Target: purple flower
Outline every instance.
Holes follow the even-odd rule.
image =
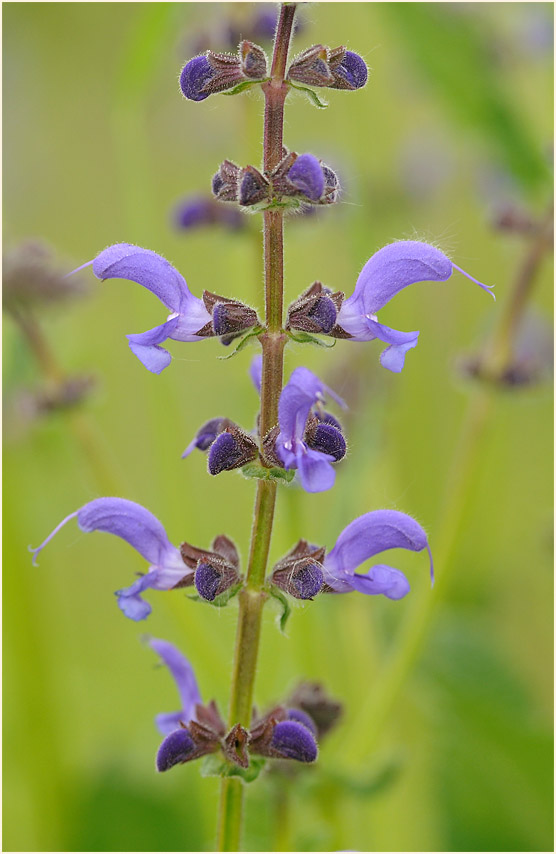
[[[201,704],[201,697],[193,669],[189,661],[171,643],[156,639],[149,639],[149,645],[160,657],[169,670],[176,684],[182,705],[179,711],[171,713],[160,713],[155,719],[156,724],[161,733],[166,735],[176,730],[181,723],[186,724],[194,717],[197,704]]]
[[[368,76],[368,69],[362,57],[352,51],[346,50],[344,57],[339,65],[333,68],[333,75],[335,79],[335,85],[339,88],[347,88],[354,90],[365,86]],[[336,79],[337,76],[341,78],[341,82]]]
[[[221,225],[227,230],[236,231],[244,227],[245,220],[240,211],[232,207],[223,205],[210,197],[196,196],[191,196],[181,200],[174,209],[173,218],[176,228],[188,231],[206,226]]]
[[[180,88],[185,98],[195,101],[201,101],[207,98],[211,92],[206,89],[215,75],[215,72],[211,66],[206,56],[202,55],[191,59],[183,68],[180,75]]]
[[[314,155],[306,153],[299,156],[287,173],[288,180],[309,199],[314,202],[317,202],[323,194],[325,187],[325,176],[320,162]]]
[[[394,372],[400,372],[403,368],[406,352],[416,346],[419,332],[401,332],[379,323],[376,313],[404,288],[414,283],[424,281],[444,281],[450,278],[454,269],[462,273],[489,293],[489,287],[479,282],[456,265],[438,249],[428,244],[415,241],[399,241],[383,247],[368,260],[358,278],[353,294],[343,302],[337,318],[337,327],[340,331],[339,337],[347,337],[354,341],[369,341],[377,338],[388,345],[379,358],[384,367]]]
[[[430,562],[431,583],[434,581],[432,556],[425,531],[413,518],[401,512],[393,510],[379,510],[370,512],[359,517],[352,522],[342,531],[333,548],[326,556],[323,563],[324,581],[334,591],[340,593],[354,590],[371,595],[381,594],[394,600],[403,598],[410,591],[410,586],[404,574],[400,571],[384,564],[375,565],[365,574],[358,574],[354,572],[363,562],[381,552],[395,548],[401,548],[418,552],[425,549],[429,552]]]
[[[170,364],[172,356],[160,345],[168,339],[186,342],[191,342],[204,340],[198,333],[212,321],[211,315],[205,306],[204,302],[191,294],[185,280],[171,264],[155,252],[130,244],[123,243],[111,246],[101,252],[94,260],[82,265],[81,269],[92,264],[94,273],[101,281],[114,278],[128,279],[141,285],[151,291],[172,312],[164,323],[144,333],[127,335],[131,350],[148,370],[158,374]]]
[[[157,752],[156,767],[159,772],[164,772],[178,764],[182,764],[218,750],[225,730],[223,722],[214,703],[203,706],[192,666],[186,658],[171,644],[163,640],[151,639],[149,643],[151,647],[160,657],[169,670],[175,681],[181,699],[182,707],[179,711],[171,713],[163,713],[156,716],[155,721],[158,728],[165,736]]]
[[[93,500],[62,520],[38,548],[32,549],[34,566],[38,554],[53,537],[70,519],[77,517],[78,525],[83,532],[101,531],[113,534],[125,540],[150,563],[148,571],[129,587],[116,592],[119,607],[126,616],[135,621],[144,619],[151,613],[152,607],[140,597],[145,589],[169,590],[179,585],[193,584],[194,571],[185,566],[178,548],[171,544],[164,528],[157,518],[139,504],[122,498],[108,497]]]
[[[207,451],[222,431],[228,422],[228,419],[221,417],[216,417],[208,421],[199,428],[194,438],[186,448],[182,454],[182,459],[188,457],[195,448],[203,452]]]
[[[325,392],[335,399],[342,407],[345,403],[314,374],[306,368],[300,367],[294,370],[288,382],[282,390],[279,401],[278,416],[279,431],[275,443],[275,453],[286,469],[298,469],[302,487],[309,492],[319,492],[332,488],[335,478],[335,473],[331,464],[345,456],[346,445],[340,430],[330,424],[318,423],[311,431],[311,435],[306,435],[308,426],[312,427],[310,419],[314,405],[323,403]]]
[[[309,763],[316,761],[318,750],[313,734],[309,728],[295,720],[286,720],[276,724],[269,747],[282,757]]]

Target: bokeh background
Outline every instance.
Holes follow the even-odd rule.
[[[300,93],[287,101],[286,142],[293,150],[315,152],[340,173],[343,204],[286,223],[286,295],[291,300],[315,279],[350,293],[364,261],[389,240],[415,237],[434,241],[475,277],[496,286],[497,303],[457,273],[446,284],[418,284],[398,295],[380,316],[389,326],[422,332],[401,376],[383,371],[375,344],[288,348],[287,369],[306,363],[348,400],[349,457],[339,466],[334,491],[310,497],[292,486],[280,495],[271,557],[278,559],[301,536],[331,547],[343,526],[363,512],[386,506],[410,512],[426,526],[436,556],[438,583],[431,593],[425,556],[401,552],[392,562],[407,572],[414,589],[400,603],[360,596],[324,597],[296,610],[283,637],[268,606],[255,696],[262,707],[283,697],[301,676],[321,680],[346,705],[343,722],[322,747],[320,763],[287,783],[266,775],[247,791],[246,850],[552,850],[552,382],[542,363],[527,386],[499,388],[466,379],[461,362],[485,348],[531,246],[531,236],[493,227],[493,221],[508,204],[541,219],[552,201],[552,3],[449,4],[329,3],[303,5],[294,48],[342,42],[363,54],[372,70],[368,86],[358,93],[327,92],[328,110],[316,110]],[[45,412],[23,404],[46,382],[21,330],[7,315],[4,332],[4,850],[213,850],[218,779],[201,779],[196,763],[156,777],[154,714],[178,708],[174,684],[141,641],[144,632],[175,642],[193,662],[204,697],[226,708],[236,616],[234,605],[220,611],[188,600],[183,591],[150,594],[154,614],[142,625],[124,620],[111,593],[146,568],[140,556],[116,538],[82,534],[70,523],[32,567],[27,547],[38,544],[62,517],[97,496],[114,493],[142,503],[163,521],[171,540],[208,546],[213,536],[225,531],[247,555],[254,485],[234,472],[210,479],[202,453],[182,462],[180,453],[203,420],[222,413],[251,428],[258,403],[247,373],[254,348],[222,362],[219,342],[170,345],[175,361],[160,377],[147,373],[129,351],[125,336],[161,323],[165,311],[153,296],[127,281],[99,284],[88,270],[89,295],[72,303],[38,306],[34,318],[67,375],[94,374],[97,385],[78,410]],[[204,48],[226,49],[229,18],[248,37],[254,4],[4,3],[4,244],[7,251],[29,237],[46,240],[68,271],[113,242],[133,242],[161,252],[184,274],[194,294],[208,288],[262,306],[259,220],[247,216],[242,232],[215,228],[177,231],[172,223],[172,208],[184,195],[208,192],[211,176],[223,158],[259,164],[263,101],[257,93],[190,104],[181,98],[176,81],[183,61]],[[543,254],[521,343],[543,361],[551,328],[551,256]]]

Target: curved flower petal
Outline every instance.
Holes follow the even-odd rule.
[[[407,333],[392,329],[376,321],[367,318],[366,321],[369,328],[373,333],[373,336],[390,345],[381,353],[380,360],[383,367],[393,372],[399,372],[403,369],[406,352],[411,349],[416,347],[418,342],[419,332],[417,331]]]
[[[181,763],[186,762],[195,749],[195,744],[191,736],[186,728],[174,728],[162,742],[157,753],[156,762],[156,767],[159,772],[163,772],[168,770],[175,765]]]
[[[182,704],[182,710],[178,712],[158,715],[156,719],[157,725],[161,732],[167,733],[176,728],[180,721],[186,723],[193,718],[196,704],[201,703],[201,696],[192,666],[185,656],[171,643],[154,638],[149,640],[149,645],[157,653],[168,668],[176,683]]]
[[[172,560],[176,555],[180,557],[179,552],[169,541],[164,528],[156,517],[140,505],[130,500],[113,497],[106,497],[93,500],[66,517],[36,549],[32,549],[35,563],[38,554],[59,530],[71,519],[77,516],[80,529],[86,533],[97,530],[114,534],[125,540],[147,560],[154,564]]]
[[[140,577],[133,585],[117,592],[119,606],[126,616],[134,620],[144,619],[151,611],[150,605],[141,599],[140,593],[148,588],[168,590],[175,586],[188,572],[178,549],[170,543],[164,528],[154,515],[137,503],[125,499],[109,497],[96,499],[68,516],[59,524],[39,547],[33,550],[35,565],[37,555],[59,530],[72,518],[77,517],[79,528],[86,533],[98,531],[114,534],[127,542],[152,565],[148,573]]]
[[[312,407],[322,394],[323,385],[319,378],[308,369],[303,367],[298,367],[292,373],[288,382],[282,390],[279,401],[278,418],[280,429],[278,444],[284,444],[288,450],[288,445],[295,441],[302,441],[308,416]]]
[[[331,464],[335,459],[333,456],[308,448],[297,454],[296,459],[298,471],[302,486],[307,492],[314,493],[328,490],[334,485],[336,473]]]
[[[170,364],[172,357],[160,344],[172,336],[178,322],[178,317],[174,316],[163,324],[143,333],[126,335],[130,349],[147,369],[154,373],[159,374]]]
[[[113,245],[102,251],[93,261],[93,272],[101,280],[120,278],[136,282],[154,293],[162,303],[174,312],[180,312],[188,301],[196,299],[190,292],[184,278],[166,259],[153,251],[129,244],[123,243]]]
[[[351,580],[353,588],[357,591],[369,595],[383,595],[393,600],[397,600],[405,597],[410,590],[410,586],[406,577],[401,571],[383,564],[374,565],[366,574],[354,574]]]
[[[402,289],[414,283],[424,281],[444,281],[451,277],[452,271],[452,262],[439,250],[428,244],[416,241],[398,241],[384,247],[375,253],[366,263],[357,280],[353,296],[345,300],[348,304],[354,298],[362,298],[366,315],[374,314]]]
[[[303,762],[314,762],[318,754],[318,748],[311,730],[301,723],[294,720],[286,720],[276,724],[273,733],[271,743],[271,747],[281,755],[281,756]]]
[[[399,511],[391,510],[378,510],[362,515],[349,524],[339,536],[334,547],[326,556],[324,563],[325,582],[340,593],[353,588],[353,576],[356,568],[369,558],[381,552],[394,548],[402,548],[418,552],[427,549],[430,559],[431,582],[434,578],[432,558],[426,533],[420,525],[411,517]]]

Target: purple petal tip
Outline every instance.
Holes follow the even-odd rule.
[[[288,720],[277,724],[274,730],[272,738],[271,746],[285,758],[293,759],[302,762],[310,763],[316,760],[318,753],[317,745],[311,731],[304,725],[296,721]]]
[[[316,157],[310,154],[303,154],[298,157],[289,171],[287,176],[291,183],[312,201],[318,201],[321,197],[324,191],[325,180],[322,168],[320,163]]]
[[[355,89],[361,88],[366,84],[368,77],[368,70],[366,64],[361,56],[351,51],[346,51],[345,56],[341,64],[337,70],[350,84]]]
[[[209,94],[203,91],[203,89],[213,76],[213,71],[206,56],[199,56],[190,60],[184,67],[180,75],[180,88],[184,97],[190,100],[197,101],[201,101],[207,98]]]
[[[194,742],[186,728],[181,728],[169,734],[163,741],[159,748],[156,759],[156,767],[159,772],[163,772],[168,770],[175,765],[187,761],[188,757],[195,748]]]

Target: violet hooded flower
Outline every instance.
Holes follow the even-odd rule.
[[[170,642],[151,638],[149,645],[160,657],[169,670],[176,684],[183,708],[175,712],[158,714],[154,720],[159,730],[165,737],[158,750],[156,760],[156,767],[159,772],[164,772],[178,764],[182,764],[218,750],[225,730],[224,724],[214,703],[203,707],[201,697],[193,669],[189,661]]]
[[[165,259],[153,251],[123,242],[109,247],[101,252],[96,258],[76,269],[92,265],[94,274],[102,281],[114,278],[128,279],[141,285],[152,292],[172,312],[164,323],[143,333],[127,335],[130,349],[148,370],[158,374],[170,364],[172,356],[160,345],[168,339],[184,342],[196,342],[212,336],[221,336],[224,343],[228,343],[239,332],[257,323],[256,313],[250,308],[232,300],[204,291],[202,300],[193,296],[181,274]]]
[[[153,251],[129,244],[121,243],[106,248],[95,259],[77,269],[92,265],[94,274],[101,280],[120,278],[136,282],[152,292],[172,312],[164,323],[143,333],[127,335],[130,349],[148,370],[158,374],[170,364],[172,356],[160,345],[168,339],[186,342],[200,341],[204,339],[198,334],[211,320],[211,315],[202,300],[192,295],[183,277],[167,260]]]
[[[403,598],[410,591],[410,586],[403,572],[385,564],[375,564],[364,575],[354,572],[363,562],[380,553],[395,548],[400,548],[418,552],[426,549],[430,559],[431,582],[434,582],[433,561],[426,533],[420,525],[409,515],[395,510],[378,510],[362,515],[349,524],[340,534],[333,548],[326,556],[323,562],[324,583],[335,592],[342,593],[355,590],[368,595],[382,595],[394,600]]]
[[[193,585],[195,572],[185,565],[178,548],[171,544],[163,526],[154,515],[137,503],[122,498],[108,497],[93,500],[63,519],[39,547],[32,549],[34,566],[38,555],[44,547],[69,520],[76,518],[80,529],[86,533],[98,531],[114,534],[127,542],[150,563],[148,571],[129,587],[117,591],[118,605],[126,617],[136,621],[144,619],[150,614],[152,607],[140,597],[146,589],[169,590],[177,586]]]
[[[170,672],[176,684],[182,705],[179,711],[171,713],[162,713],[156,716],[155,722],[160,732],[165,735],[169,734],[179,727],[180,723],[187,724],[195,716],[195,707],[202,702],[200,693],[192,666],[188,660],[177,648],[167,641],[151,638],[149,642],[150,647],[158,654]]]
[[[404,288],[414,283],[424,281],[447,281],[455,269],[477,284],[494,298],[489,286],[484,285],[457,266],[436,247],[417,241],[400,241],[388,245],[376,252],[366,263],[357,280],[353,294],[343,301],[337,317],[337,325],[331,335],[355,341],[367,341],[379,339],[388,345],[380,357],[381,364],[390,371],[401,372],[407,351],[417,345],[419,331],[404,333],[388,327],[378,321],[376,313]]]
[[[344,408],[345,402],[307,368],[300,367],[294,370],[280,395],[278,410],[278,425],[265,440],[265,451],[276,458],[276,462],[288,470],[297,468],[303,489],[309,492],[318,492],[330,489],[335,482],[335,472],[331,465],[343,458],[346,452],[346,444],[339,423],[321,408],[327,394]],[[253,382],[259,393],[262,376],[262,360],[260,356],[253,360],[250,371]],[[272,450],[268,447],[271,438]]]

